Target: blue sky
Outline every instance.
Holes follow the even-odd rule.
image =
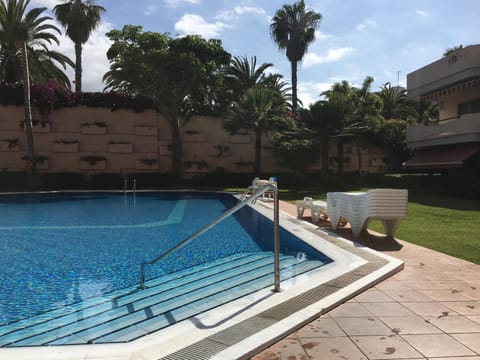
[[[405,86],[407,74],[441,57],[445,49],[462,44],[466,46],[480,43],[480,0],[306,0],[306,6],[322,15],[316,41],[312,44],[299,67],[298,78],[299,96],[306,105],[319,99],[319,94],[336,82],[346,80],[355,85],[360,85],[365,76],[372,76],[375,80],[372,90],[376,90],[386,82]],[[269,34],[270,19],[281,6],[295,1],[275,0],[97,0],[97,4],[107,8],[101,24],[84,47],[84,91],[100,91],[104,88],[101,79],[109,65],[104,54],[111,44],[104,34],[112,29],[121,29],[125,24],[142,25],[145,31],[167,32],[174,36],[198,33],[206,38],[217,38],[222,40],[224,48],[234,56],[257,56],[257,63],[273,63],[273,72],[282,74],[286,80],[290,81],[290,65],[284,53],[278,51]],[[62,36],[60,50],[74,58],[73,43],[67,38]],[[31,0],[32,6],[44,6],[50,9],[62,0]]]

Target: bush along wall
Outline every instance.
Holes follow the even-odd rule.
[[[31,85],[31,97],[32,105],[40,114],[45,115],[50,113],[55,110],[67,107],[80,106],[107,108],[113,111],[122,109],[131,110],[137,113],[147,110],[155,110],[154,102],[144,96],[139,95],[135,96],[110,92],[81,93],[77,95],[67,88],[55,81],[50,80],[44,83]],[[0,105],[6,106],[10,105],[17,106],[23,106],[24,102],[23,83],[16,83],[12,84],[0,82]]]

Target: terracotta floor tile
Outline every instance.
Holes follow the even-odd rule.
[[[276,360],[285,359],[308,360],[309,358],[304,349],[298,340],[289,338],[290,339],[285,339],[275,344],[269,348],[258,355],[252,358],[252,360]]]
[[[396,280],[392,278],[390,278],[376,285],[375,288],[383,291],[384,290],[410,290],[412,289],[407,282]]]
[[[389,335],[393,332],[377,318],[373,317],[363,317],[361,318],[336,318],[335,320],[338,325],[345,331],[345,333],[351,336],[360,335]]]
[[[480,333],[471,333],[469,334],[452,334],[451,336],[464,345],[475,352],[480,355]]]
[[[365,292],[360,294],[355,297],[355,300],[360,303],[369,302],[393,302],[394,300],[382,291],[375,289],[370,289]]]
[[[385,293],[392,298],[402,303],[405,302],[427,302],[432,300],[430,298],[415,290],[405,291],[399,291],[385,290]]]
[[[473,316],[466,316],[468,319],[480,324],[480,315],[475,315]]]
[[[403,283],[411,288],[419,290],[420,289],[430,289],[428,290],[435,289],[445,289],[446,287],[441,280],[434,280],[430,281],[426,280],[416,280],[414,281],[404,281]]]
[[[339,317],[365,317],[372,316],[372,313],[367,310],[364,306],[358,303],[344,303],[338,307],[333,310],[329,312],[330,316],[334,318]]]
[[[459,357],[437,357],[431,359],[433,360],[480,360],[480,356],[463,356]]]
[[[453,310],[457,313],[461,315],[480,315],[480,302],[476,302],[472,301],[470,302],[442,302],[442,304]]]
[[[415,314],[407,308],[401,304],[397,303],[363,303],[363,306],[375,316],[411,316]]]
[[[402,335],[403,339],[410,344],[423,355],[429,357],[439,357],[476,355],[475,353],[451,337],[445,334],[429,334],[427,335]]]
[[[480,332],[480,324],[477,323],[463,316],[452,316],[451,315],[438,317],[427,316],[423,317],[432,324],[447,333],[463,333]]]
[[[429,297],[433,300],[438,301],[469,301],[470,299],[463,296],[458,292],[453,290],[447,289],[443,289],[445,290],[419,290],[421,293]]]
[[[472,285],[467,282],[458,280],[448,280],[448,277],[447,279],[440,282],[448,289],[454,290],[460,292],[464,290],[470,290],[472,286]]]
[[[298,330],[296,334],[298,338],[310,338],[333,337],[338,337],[345,336],[344,332],[337,324],[332,318],[322,318],[314,321],[309,324]]]
[[[461,292],[462,296],[466,297],[472,300],[479,301],[480,301],[480,288],[476,288],[474,289],[467,289]]]
[[[398,317],[380,317],[379,319],[387,325],[394,333],[402,335],[405,334],[424,334],[441,333],[441,330],[429,323],[425,321],[426,320],[419,316],[402,316]]]
[[[388,336],[364,336],[352,337],[353,342],[366,354],[369,359],[392,359],[423,358],[423,356],[399,336],[393,335]]]
[[[308,342],[302,341],[302,344],[306,352],[310,357],[310,359],[323,360],[343,360],[347,359],[354,360],[368,360],[366,356],[360,351],[348,337],[335,337],[337,338],[311,339]],[[281,359],[287,359],[286,357]]]
[[[430,301],[432,302],[421,302],[417,303],[413,302],[402,304],[405,306],[416,314],[422,316],[426,315],[437,316],[444,315],[444,313],[448,313],[450,315],[456,315],[458,314],[446,306],[438,302]]]

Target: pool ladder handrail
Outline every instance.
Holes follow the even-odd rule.
[[[172,248],[152,260],[141,263],[141,271],[139,289],[145,289],[145,266],[154,264],[183,247],[187,244],[218,224],[225,219],[238,211],[245,206],[255,201],[258,197],[262,196],[265,192],[269,191],[273,192],[274,198],[274,279],[274,292],[280,292],[280,247],[279,224],[279,209],[278,188],[276,184],[271,182],[256,190],[249,198],[241,200],[241,201],[208,224],[203,227]]]

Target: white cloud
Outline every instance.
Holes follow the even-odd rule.
[[[179,21],[175,23],[175,31],[179,32],[181,35],[192,34],[200,35],[206,38],[210,38],[219,36],[222,30],[231,26],[221,22],[209,23],[204,19],[200,16],[188,13],[183,15]]]
[[[148,5],[146,9],[144,11],[144,15],[149,16],[153,15],[156,11],[157,10],[157,6],[155,5]]]
[[[235,13],[236,13],[239,15],[247,14],[248,13],[252,14],[263,15],[266,13],[264,9],[263,8],[244,6],[236,6],[234,9]]]
[[[328,50],[326,55],[322,56],[314,53],[307,53],[304,58],[302,63],[304,67],[309,67],[318,64],[337,61],[341,59],[345,56],[353,51],[355,49],[348,47],[342,47],[344,48],[330,49]]]
[[[423,16],[428,16],[428,12],[422,10],[416,9],[415,12],[420,15]]]
[[[303,107],[308,108],[309,105],[312,104],[321,99],[320,94],[325,91],[330,89],[333,83],[326,83],[304,82],[300,82],[298,85],[298,96],[301,100],[303,104]]]
[[[47,7],[49,11],[50,10],[54,8],[54,7],[60,3],[62,3],[57,0],[33,0],[31,3],[31,7]]]
[[[94,30],[86,44],[83,45],[82,60],[83,73],[82,74],[82,91],[102,91],[104,86],[102,80],[103,75],[109,68],[109,63],[106,56],[107,51],[111,45],[111,41],[104,34],[113,29],[112,23],[102,22],[96,30]],[[74,44],[66,35],[58,36],[60,44],[56,50],[66,55],[75,62]],[[66,72],[70,80],[74,80],[74,70],[69,68]],[[72,82],[72,89],[74,87]]]
[[[318,40],[323,40],[331,38],[335,37],[334,36],[329,34],[322,33],[321,31],[317,30],[315,32],[315,39]]]
[[[362,31],[369,27],[377,27],[377,23],[373,20],[371,19],[367,19],[361,22],[361,23],[357,25],[357,29],[358,31]]]
[[[173,8],[179,7],[186,3],[189,4],[199,5],[200,4],[200,0],[164,0],[164,4],[168,7]]]
[[[236,21],[241,16],[247,14],[262,15],[262,16],[266,14],[266,12],[263,8],[246,6],[237,6],[231,10],[226,10],[220,11],[216,14],[215,19],[223,21]],[[267,18],[270,19],[270,17]]]

